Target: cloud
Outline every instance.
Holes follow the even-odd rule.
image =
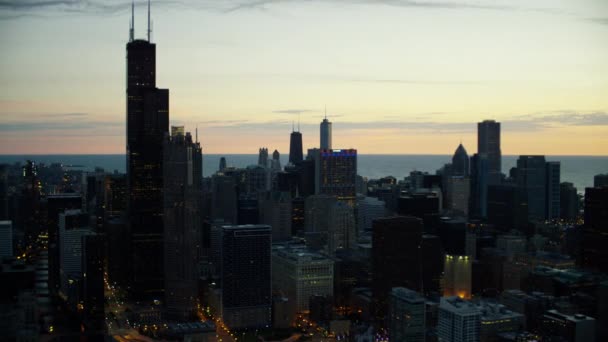
[[[312,112],[316,112],[314,110],[308,109],[285,109],[281,110],[277,110],[271,112],[273,113],[282,114],[290,114],[290,115],[306,113]]]
[[[489,83],[491,81],[438,81],[426,80],[404,79],[352,79],[347,81],[358,83],[364,83],[393,84],[416,85],[432,85],[436,86],[441,85],[481,85]]]
[[[64,131],[71,131],[76,132],[88,130],[93,131],[95,136],[97,131],[106,129],[113,130],[116,135],[122,135],[122,132],[116,134],[116,128],[124,127],[125,123],[116,121],[102,121],[89,119],[89,113],[74,112],[72,113],[5,113],[0,113],[3,120],[0,124],[0,132],[19,132]]]
[[[587,18],[588,21],[604,25],[608,25],[608,17],[598,17],[594,18]]]

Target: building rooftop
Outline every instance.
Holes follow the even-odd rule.
[[[391,296],[399,298],[412,303],[425,303],[425,298],[417,292],[407,288],[400,287],[396,287],[391,290]]]

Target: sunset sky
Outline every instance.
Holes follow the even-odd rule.
[[[185,125],[190,132],[197,126],[204,153],[256,153],[261,146],[287,154],[292,122],[300,119],[305,149],[319,146],[319,124],[326,108],[333,125],[334,148],[357,148],[361,154],[452,154],[461,140],[470,153],[476,152],[476,121],[494,119],[502,122],[502,154],[608,155],[608,0],[498,0],[494,1],[442,0],[152,0],[153,42],[157,44],[157,86],[170,89],[170,116],[172,125]],[[125,153],[125,61],[131,1],[103,0],[0,0],[0,154]],[[136,1],[135,37],[145,37],[146,2]]]

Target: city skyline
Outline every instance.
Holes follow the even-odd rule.
[[[360,154],[450,154],[460,141],[472,155],[475,151],[476,123],[488,118],[501,122],[503,154],[584,155],[606,155],[608,144],[608,82],[602,76],[608,72],[607,21],[608,5],[599,1],[583,1],[572,4],[554,4],[550,1],[525,2],[411,1],[365,1],[331,0],[308,2],[295,1],[153,2],[153,41],[161,47],[157,61],[159,84],[171,88],[171,125],[185,125],[190,132],[198,128],[204,153],[254,153],[260,145],[287,153],[293,121],[300,121],[304,149],[318,147],[319,129],[326,105],[329,119],[334,123],[334,146],[356,147]],[[52,154],[123,153],[125,144],[124,83],[125,59],[123,47],[128,40],[130,1],[51,2],[45,5],[29,1],[0,3],[0,42],[11,47],[1,68],[0,154]],[[145,1],[136,1],[135,38],[145,37]]]

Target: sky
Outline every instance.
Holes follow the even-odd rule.
[[[307,0],[152,0],[152,41],[157,44],[157,87],[170,89],[170,122],[197,132],[205,153],[256,153],[261,146],[287,154],[292,123],[299,123],[305,149],[319,146],[319,124],[325,114],[333,122],[333,148],[357,148],[360,154],[452,154],[461,141],[469,153],[476,153],[476,122],[490,118],[502,122],[502,154],[608,155],[608,1],[604,0]],[[105,0],[0,0],[0,154],[112,154],[125,152],[126,60],[131,1]],[[146,1],[135,1],[135,37],[146,37]]]

